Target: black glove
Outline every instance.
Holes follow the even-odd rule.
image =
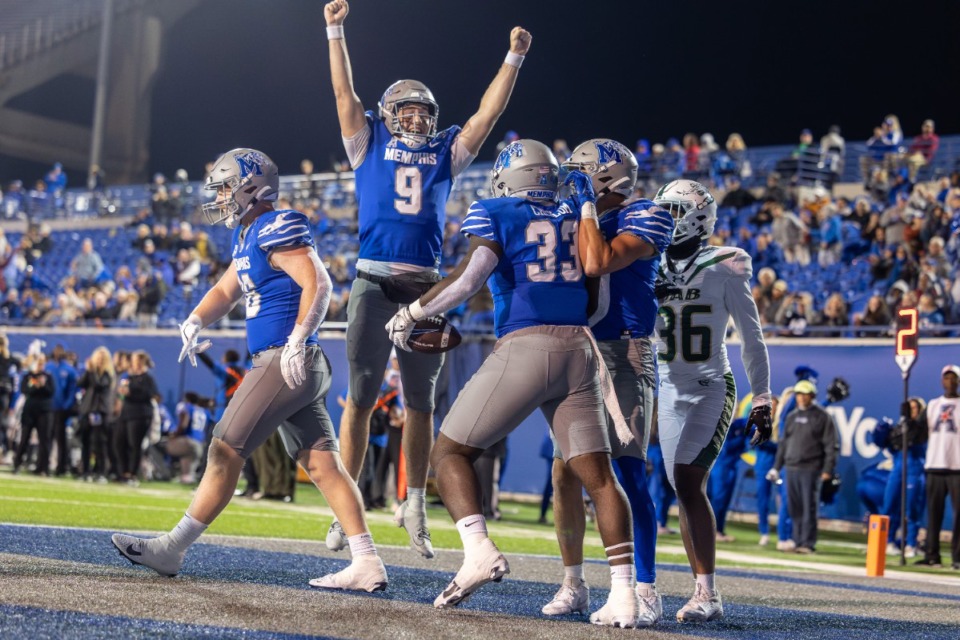
[[[768,405],[755,407],[752,409],[749,415],[746,427],[746,433],[751,435],[751,427],[754,427],[750,441],[750,446],[757,446],[769,440],[772,435],[772,407]]]
[[[850,394],[850,387],[848,382],[842,377],[835,377],[828,387],[826,391],[827,400],[829,404],[834,404],[847,398]]]
[[[657,280],[655,283],[654,292],[657,299],[662,302],[665,299],[674,294],[680,293],[682,290],[674,285],[662,280]]]
[[[828,505],[833,504],[842,484],[841,478],[839,474],[834,474],[830,480],[824,480],[821,485],[821,490],[820,501],[824,504]]]

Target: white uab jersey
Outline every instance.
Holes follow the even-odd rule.
[[[754,394],[769,392],[769,365],[756,306],[752,296],[749,282],[752,275],[752,265],[750,256],[738,248],[705,246],[689,259],[675,262],[667,258],[661,264],[658,280],[670,287],[668,295],[661,300],[656,327],[660,379],[676,384],[698,380],[719,378],[731,371],[724,340],[728,319],[732,316],[742,342],[743,362]]]

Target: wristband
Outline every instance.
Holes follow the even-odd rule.
[[[517,54],[509,50],[504,60],[504,63],[519,69],[521,66],[525,57],[525,55]]]
[[[594,202],[586,202],[581,208],[580,217],[581,215],[581,220],[593,220],[598,223],[598,216]]]
[[[412,303],[408,306],[408,310],[411,316],[415,321],[419,321],[425,319],[426,315],[419,299]]]
[[[331,25],[326,27],[326,31],[328,40],[344,39],[344,30],[342,25]]]

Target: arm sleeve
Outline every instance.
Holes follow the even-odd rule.
[[[371,119],[367,116],[367,124],[351,137],[343,137],[342,140],[351,168],[355,169],[362,164],[369,148],[372,137]]]
[[[451,175],[454,177],[466,170],[476,157],[467,149],[465,145],[461,143],[460,137],[458,134],[451,147]]]
[[[752,269],[749,256],[744,254],[735,259],[740,265],[740,273],[734,274],[725,281],[724,299],[728,310],[732,316],[741,340],[742,359],[754,396],[765,396],[769,402],[770,386],[770,370],[768,354],[764,341],[758,311],[749,284]]]
[[[473,251],[465,268],[455,280],[435,297],[422,307],[423,313],[427,316],[433,316],[443,313],[460,305],[475,294],[493,272],[499,262],[499,258],[494,251],[485,246],[479,246]]]

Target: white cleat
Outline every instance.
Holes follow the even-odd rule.
[[[682,622],[706,622],[723,618],[722,600],[718,591],[710,592],[698,583],[694,595],[677,613],[677,621]]]
[[[153,541],[157,539],[145,539],[119,533],[112,535],[111,540],[118,551],[133,564],[145,566],[152,569],[161,575],[168,577],[173,577],[179,573],[186,551],[178,553],[158,548],[161,546]]]
[[[348,542],[341,525],[337,520],[334,520],[331,525],[327,533],[325,542],[328,549],[332,551],[340,551],[349,546]]]
[[[651,595],[647,596],[640,593],[640,589],[638,584],[637,590],[637,594],[639,601],[638,627],[648,627],[652,626],[661,620],[663,616],[663,612],[662,599],[660,593],[654,589]]]
[[[590,600],[589,589],[585,581],[577,578],[566,578],[552,600],[542,608],[542,614],[550,616],[564,615],[574,613],[585,615],[589,610]]]
[[[377,555],[368,554],[354,557],[350,565],[337,573],[329,574],[320,578],[310,580],[309,585],[314,588],[361,591],[369,592],[384,591],[388,583],[387,574],[382,561]]]
[[[397,510],[394,519],[395,524],[406,529],[410,538],[410,545],[424,557],[430,559],[435,557],[429,530],[426,525],[426,515],[425,510],[408,509],[409,501],[404,501]]]
[[[590,622],[597,625],[625,628],[637,628],[640,609],[640,603],[634,587],[619,586],[611,589],[606,604],[590,616]]]
[[[767,534],[762,534],[759,539],[758,544],[759,546],[764,547],[768,546],[769,542],[769,535]]]
[[[453,579],[433,603],[436,608],[444,608],[456,606],[467,599],[480,587],[490,582],[500,582],[504,576],[510,573],[509,566],[505,558],[493,542],[488,538],[481,543],[483,548],[469,555],[465,555],[463,564]]]

